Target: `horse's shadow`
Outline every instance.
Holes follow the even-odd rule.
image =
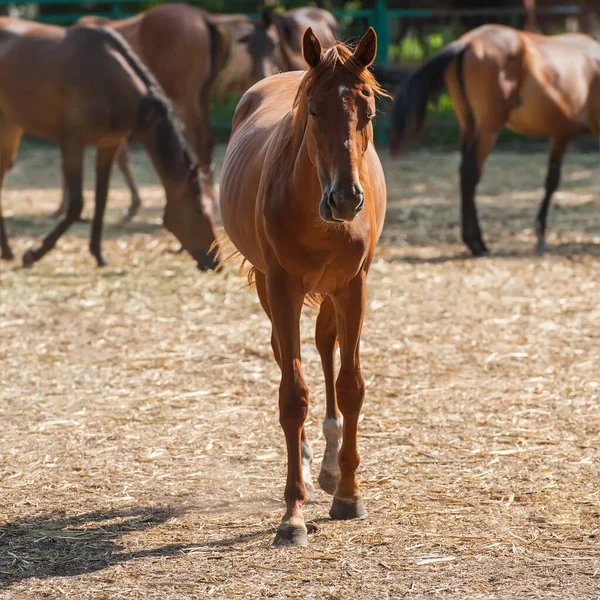
[[[149,549],[128,553],[118,541],[123,535],[133,531],[142,531],[159,526],[170,519],[184,514],[186,510],[175,510],[171,508],[138,507],[108,511],[96,511],[70,516],[53,513],[26,520],[17,520],[0,526],[0,590],[16,582],[32,578],[67,577],[100,571],[114,565],[141,558],[173,556],[181,555],[184,551],[204,547],[226,548],[250,540],[270,535],[271,529],[262,530],[227,538],[194,544],[168,544]]]
[[[29,236],[41,238],[48,234],[57,224],[57,220],[53,219],[49,214],[38,214],[34,215],[15,215],[4,217],[9,237],[13,240],[23,236]],[[106,219],[103,234],[104,239],[118,238],[129,235],[140,234],[151,234],[163,228],[162,223],[142,221],[138,218],[127,224],[119,222],[116,213],[112,220]],[[74,223],[69,229],[69,234],[85,239],[89,238],[91,222],[89,217]],[[162,216],[159,210],[146,209],[142,208],[142,212],[156,216],[156,220]]]
[[[532,246],[510,250],[499,248],[491,250],[489,254],[479,258],[474,256],[468,251],[459,251],[455,254],[446,254],[428,257],[407,254],[385,257],[385,261],[390,263],[423,264],[431,265],[436,264],[458,263],[473,260],[471,261],[499,258],[532,260],[546,257],[559,256],[567,259],[586,255],[600,258],[600,244],[594,243],[587,243],[575,242],[573,243],[561,243],[553,245],[549,245],[549,249],[543,254],[536,254]]]

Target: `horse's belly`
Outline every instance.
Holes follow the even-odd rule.
[[[578,134],[588,131],[587,120],[584,115],[587,96],[585,86],[577,85],[577,77],[574,82],[557,80],[551,85],[547,82],[543,87],[536,77],[530,76],[523,82],[519,95],[519,104],[510,114],[506,126],[517,133],[533,137],[552,137]]]

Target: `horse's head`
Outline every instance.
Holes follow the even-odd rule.
[[[167,189],[167,201],[164,214],[164,225],[181,243],[183,248],[193,256],[201,271],[213,270],[219,265],[216,256],[217,248],[212,248],[216,237],[213,211],[214,201],[212,171],[212,165],[208,172],[199,170],[197,166],[190,163],[188,171],[178,184],[171,184]]]
[[[282,63],[280,55],[280,43],[278,31],[273,22],[269,11],[265,11],[260,22],[254,24],[250,32],[239,40],[246,45],[254,67],[254,76],[257,81],[274,74],[282,70]]]
[[[364,193],[359,176],[364,155],[373,138],[372,120],[375,115],[375,95],[382,92],[368,68],[376,58],[377,40],[375,31],[370,28],[353,52],[341,43],[323,52],[319,41],[310,27],[303,36],[303,55],[310,68],[301,85],[297,100],[297,112],[308,112],[306,130],[310,159],[316,167],[322,190],[319,212],[322,219],[328,222],[352,221],[364,207]]]

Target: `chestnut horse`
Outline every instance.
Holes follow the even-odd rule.
[[[204,194],[208,197],[213,197],[212,182],[213,168],[212,164],[213,140],[209,115],[210,94],[218,73],[225,63],[229,50],[229,35],[224,27],[212,22],[208,13],[196,7],[181,2],[157,6],[133,17],[114,21],[102,17],[88,16],[79,19],[78,24],[107,26],[121,34],[152,73],[173,103],[177,114],[183,123],[186,136],[197,154],[205,185]],[[132,175],[128,148],[125,144],[116,159],[131,193],[130,209],[122,221],[127,222],[135,216],[141,204],[140,198]],[[61,206],[56,214],[65,212],[68,200],[65,189]]]
[[[552,195],[559,185],[562,160],[570,139],[574,135],[590,132],[600,141],[600,44],[586,35],[570,34],[548,37],[497,25],[487,25],[471,31],[447,46],[411,76],[396,98],[393,118],[391,148],[396,155],[408,136],[421,129],[424,124],[427,102],[446,87],[452,98],[462,137],[461,192],[462,238],[473,254],[477,257],[487,253],[478,220],[475,202],[475,190],[481,176],[483,164],[503,127],[524,135],[550,138],[550,156],[544,196],[536,219],[537,253],[546,251],[545,238],[547,215]]]
[[[321,487],[334,496],[330,514],[335,520],[366,517],[355,473],[360,460],[357,449],[357,426],[365,390],[359,359],[359,345],[366,300],[366,278],[385,216],[386,188],[382,167],[373,145],[372,119],[375,114],[375,97],[381,90],[368,68],[376,56],[376,33],[370,28],[353,53],[341,43],[324,52],[310,27],[303,37],[303,56],[310,68],[307,72],[290,72],[269,77],[254,85],[240,100],[233,119],[233,129],[222,169],[220,203],[224,228],[232,243],[252,266],[260,303],[272,322],[271,344],[282,374],[279,392],[280,422],[286,438],[288,463],[285,496],[287,508],[274,541],[275,545],[306,545],[309,540],[301,509],[312,486],[310,474],[311,451],[304,427],[308,409],[308,391],[301,369],[299,318],[306,298],[320,306],[316,327],[316,344],[321,357],[326,384],[327,409],[323,429],[328,444],[318,480]],[[335,348],[339,337],[341,368],[334,384]]]
[[[29,249],[23,257],[23,264],[29,265],[38,260],[53,248],[59,238],[81,214],[83,204],[82,185],[83,153],[87,145],[96,145],[96,206],[92,224],[90,248],[99,266],[106,264],[101,249],[101,236],[111,167],[122,142],[133,133],[145,146],[164,185],[167,199],[164,217],[165,226],[176,236],[202,269],[213,268],[216,263],[210,247],[215,239],[212,206],[201,197],[198,170],[161,88],[120,36],[104,27],[79,26],[67,29],[10,18],[0,18],[0,185],[15,160],[21,138],[24,132],[57,140],[61,151],[63,176],[69,191],[69,206],[65,216],[37,249]],[[0,243],[3,259],[12,258],[0,210]]]

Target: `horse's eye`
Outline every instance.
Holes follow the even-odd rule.
[[[314,117],[318,117],[318,114],[312,109],[310,107],[308,113],[309,111],[310,116]]]

